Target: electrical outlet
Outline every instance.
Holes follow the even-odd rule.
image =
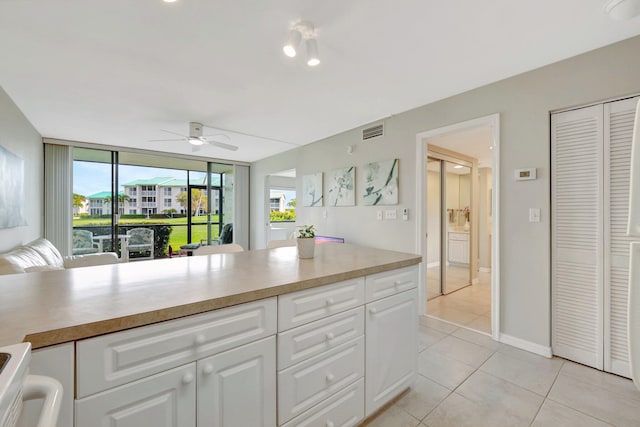
[[[383,214],[382,210],[377,210],[376,214],[377,220],[383,220]]]
[[[404,208],[402,212],[402,218],[405,222],[406,221],[409,219],[409,210],[408,208]]]
[[[387,220],[394,220],[397,218],[396,215],[396,211],[395,209],[391,209],[389,210],[385,210],[384,213],[384,219]]]

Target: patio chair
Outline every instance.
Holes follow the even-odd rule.
[[[127,231],[127,240],[126,249],[128,252],[129,259],[132,259],[130,254],[134,253],[140,255],[132,258],[136,260],[145,259],[154,259],[154,230],[147,228],[135,228]]]
[[[72,252],[73,255],[82,255],[95,253],[99,253],[99,248],[98,243],[93,240],[93,234],[91,231],[79,229],[75,229],[77,230],[72,230],[72,243],[73,247]]]
[[[202,246],[194,251],[192,255],[196,256],[225,253],[243,252],[244,250],[242,246],[234,243],[218,245]]]

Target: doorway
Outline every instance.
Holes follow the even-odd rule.
[[[265,181],[265,199],[267,203],[266,210],[267,217],[265,220],[266,228],[264,245],[266,246],[270,240],[286,240],[291,238],[295,231],[296,209],[297,202],[296,197],[296,169],[290,169],[270,174]]]
[[[491,335],[495,340],[499,339],[499,214],[495,207],[499,205],[499,192],[496,184],[499,180],[499,117],[498,114],[422,133],[417,135],[418,165],[419,232],[418,249],[424,260],[421,266],[421,296],[420,301],[422,314],[434,317]]]

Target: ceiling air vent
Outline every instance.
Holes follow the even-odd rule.
[[[378,137],[384,135],[384,124],[381,123],[367,128],[363,129],[362,134],[362,139],[363,141]]]

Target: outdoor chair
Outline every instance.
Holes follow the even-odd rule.
[[[72,253],[74,255],[82,255],[95,253],[99,253],[99,248],[98,244],[93,239],[93,232],[86,230],[78,229],[72,231],[72,242],[73,246]]]
[[[132,260],[131,255],[132,253],[140,255],[133,258],[137,260],[144,259],[154,259],[154,230],[146,228],[135,228],[127,231],[127,240],[126,249],[128,252],[128,258]]]

